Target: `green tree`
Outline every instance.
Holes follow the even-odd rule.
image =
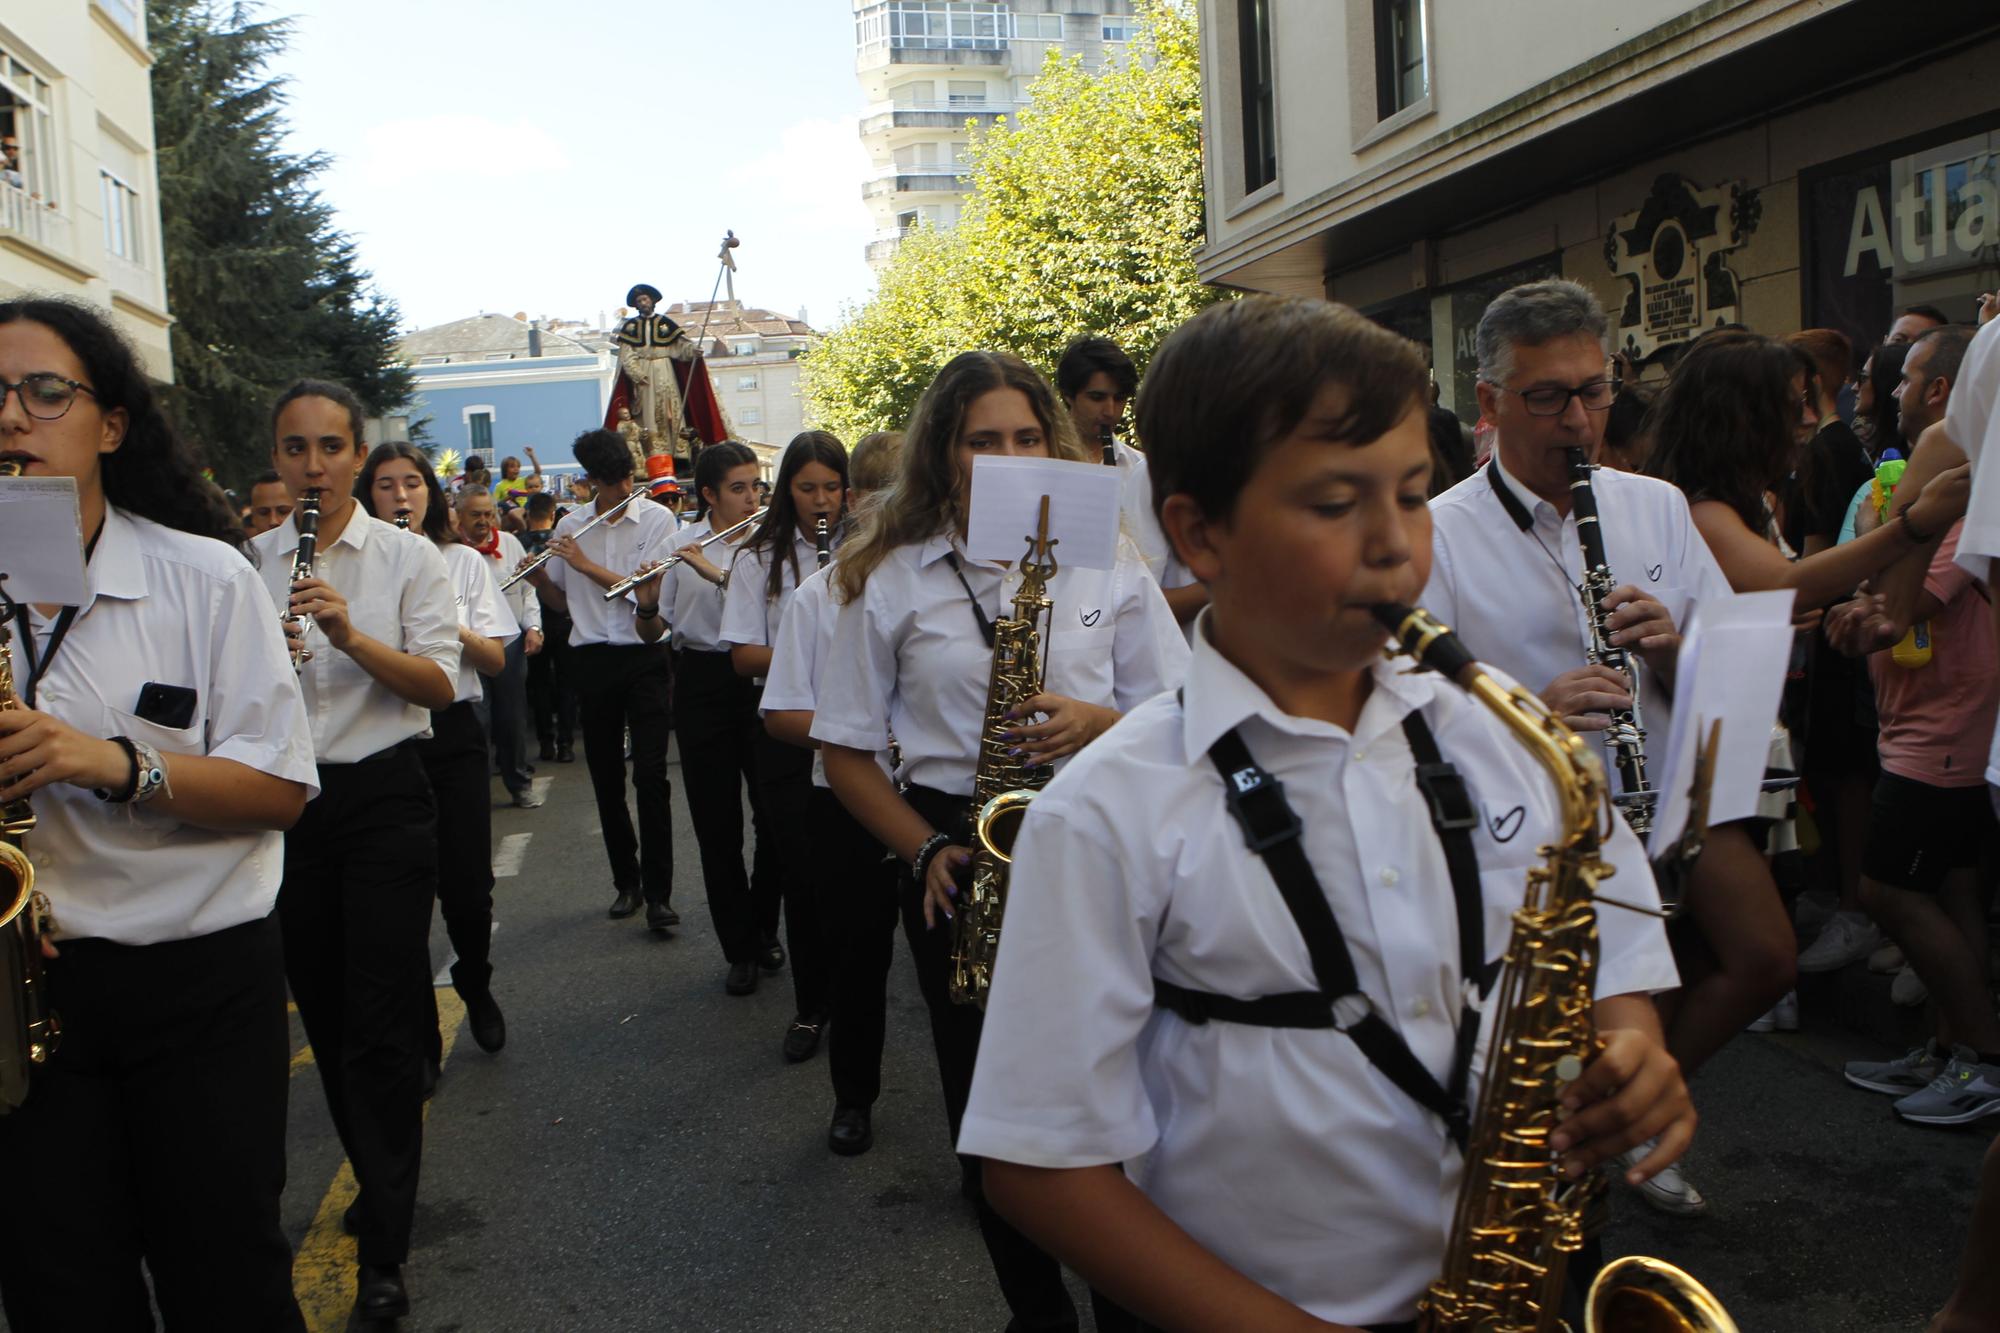
[[[287,383],[305,375],[335,380],[353,389],[373,414],[386,414],[409,401],[414,381],[394,351],[400,315],[360,267],[354,245],[335,225],[333,210],[312,187],[327,158],[284,150],[284,84],[264,71],[289,40],[289,21],[255,19],[250,5],[212,0],[148,0],[148,27],[155,60],[152,77],[157,159],[175,377],[168,401],[180,428],[202,449],[221,482],[239,486],[269,462],[268,403]]]
[[[902,425],[928,381],[951,355],[973,348],[1010,350],[1051,373],[1062,346],[1081,333],[1116,338],[1143,368],[1157,342],[1185,319],[1225,294],[1198,282],[1193,257],[1203,238],[1199,46],[1194,6],[1186,0],[1143,0],[1128,57],[1093,74],[1079,57],[1049,56],[1017,121],[972,137],[970,189],[957,227],[945,233],[923,228],[906,238],[880,276],[877,293],[808,355],[802,370],[815,421],[846,437]]]

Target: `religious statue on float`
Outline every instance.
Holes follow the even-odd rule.
[[[681,382],[687,370],[676,368],[675,362],[694,363],[700,349],[679,325],[657,309],[662,294],[655,287],[642,283],[631,288],[625,301],[638,312],[622,321],[615,338],[617,361],[630,387],[632,420],[636,421],[648,478],[672,476],[677,443],[685,437],[691,444],[697,434],[683,412]]]

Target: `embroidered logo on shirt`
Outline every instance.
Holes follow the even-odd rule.
[[[1086,612],[1079,608],[1079,617],[1084,627],[1094,627],[1101,618],[1102,612],[1101,608]]]
[[[1488,807],[1486,814],[1489,829],[1495,840],[1503,843],[1511,841],[1519,832],[1523,822],[1525,813],[1524,807],[1518,805],[1496,818]]]
[[[1647,567],[1647,576],[1649,581],[1657,583],[1661,579],[1663,572],[1663,565],[1656,564]]]

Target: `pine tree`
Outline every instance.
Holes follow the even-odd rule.
[[[1062,346],[1082,333],[1117,339],[1142,370],[1157,342],[1201,308],[1226,294],[1198,282],[1193,256],[1204,238],[1198,29],[1189,0],[1141,0],[1137,27],[1125,57],[1093,74],[1078,56],[1050,55],[1016,121],[972,137],[970,188],[958,226],[948,232],[922,228],[905,238],[879,278],[877,293],[808,355],[802,374],[815,422],[848,438],[903,425],[924,387],[951,356],[969,349],[1010,350],[1051,375]]]
[[[395,304],[378,292],[312,181],[327,164],[323,154],[292,154],[283,149],[284,84],[264,71],[289,40],[289,21],[253,19],[249,5],[215,0],[148,0],[148,24],[155,60],[152,77],[157,159],[175,378],[168,400],[180,427],[205,454],[221,482],[240,486],[269,463],[268,403],[290,381],[310,375],[347,384],[374,414],[387,414],[409,401],[414,382],[394,351],[399,317]]]

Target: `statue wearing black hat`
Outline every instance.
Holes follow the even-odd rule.
[[[633,416],[640,428],[641,439],[648,459],[648,475],[672,475],[675,444],[683,427],[680,390],[673,361],[693,361],[699,350],[676,322],[656,310],[662,294],[653,286],[641,283],[629,289],[626,302],[639,313],[622,321],[615,339],[618,363],[631,385]]]

